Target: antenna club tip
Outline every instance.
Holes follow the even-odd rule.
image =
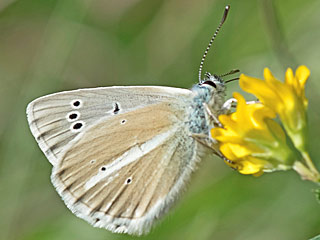
[[[230,5],[226,5],[225,10],[229,10],[230,9]]]

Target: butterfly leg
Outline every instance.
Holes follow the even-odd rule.
[[[225,161],[225,162],[230,164],[234,164],[234,162],[233,161],[226,158],[219,150],[217,146],[217,141],[214,139],[209,138],[209,137],[204,134],[198,134],[194,133],[190,136],[192,137],[200,143],[207,147],[216,155]],[[237,168],[229,165],[232,169],[237,170]]]
[[[222,125],[218,119],[212,111],[208,105],[209,104],[203,103],[204,108],[206,112],[210,118],[210,119],[214,124],[215,126],[222,127]]]
[[[227,163],[230,168],[237,171],[238,170],[238,166],[233,166],[231,165],[236,163],[234,162],[233,161],[228,159],[223,156],[224,157],[222,157],[225,162]]]
[[[222,112],[223,114],[227,114],[231,112],[230,111],[231,109],[236,107],[237,100],[235,98],[231,98],[229,99],[223,104],[222,108]],[[246,104],[253,104],[260,103],[260,101],[258,100],[254,101],[247,101]]]
[[[191,136],[193,138],[199,142],[200,143],[212,150],[214,153],[215,154],[220,157],[223,158],[223,156],[220,152],[216,146],[217,146],[217,142],[216,140],[211,138],[204,134],[192,133]]]
[[[262,103],[258,100],[254,101],[247,101],[246,104],[251,104]]]
[[[211,138],[204,134],[199,134],[193,133],[191,136],[199,142],[207,147],[212,150],[214,154],[223,159],[226,163],[233,164],[235,163],[233,161],[228,159],[219,151],[218,147],[217,142],[215,139]],[[205,103],[203,103],[204,108],[209,117],[210,117],[211,121],[213,121],[214,125],[220,127],[224,127],[221,123],[211,110],[209,106]],[[237,102],[236,99],[232,98],[232,99],[227,100],[224,104],[222,108],[224,113],[225,112],[230,112],[230,108],[234,107],[232,104]],[[237,168],[229,165],[232,169],[237,170]]]
[[[222,108],[222,112],[223,114],[227,114],[231,112],[231,109],[236,107],[237,100],[235,98],[231,98],[229,99],[223,104]]]

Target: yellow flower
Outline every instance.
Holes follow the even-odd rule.
[[[307,118],[306,113],[308,102],[305,96],[304,89],[307,80],[310,74],[309,70],[304,66],[300,66],[296,71],[295,76],[290,68],[287,70],[284,84],[274,78],[269,69],[264,69],[264,76],[265,80],[249,77],[242,74],[240,77],[240,85],[244,90],[257,96],[260,101],[252,104],[246,103],[245,99],[238,93],[234,93],[234,97],[238,101],[236,112],[226,115],[220,115],[219,119],[223,127],[216,127],[211,130],[211,134],[218,142],[220,152],[224,155],[227,164],[236,169],[243,174],[252,174],[257,176],[265,172],[280,170],[294,169],[303,179],[312,181],[316,183],[320,183],[320,174],[314,165],[307,151]],[[273,119],[279,116],[284,129]],[[288,144],[287,139],[294,144]]]
[[[247,104],[244,98],[238,93],[234,93],[234,98],[236,98],[238,103],[236,112],[229,115],[220,115],[219,119],[224,128],[212,128],[211,133],[212,137],[218,140],[221,153],[232,162],[227,162],[231,167],[236,168],[241,174],[249,174],[260,175],[264,172],[279,170],[284,170],[292,167],[293,161],[293,153],[287,144],[285,134],[279,124],[273,120],[276,116],[274,111],[260,103],[251,104]]]
[[[264,76],[265,80],[249,77],[243,74],[240,77],[240,85],[243,90],[253,94],[258,97],[261,102],[266,106],[272,109],[276,113],[278,114],[285,129],[294,144],[296,148],[302,152],[306,152],[307,144],[307,118],[306,111],[308,104],[304,91],[305,84],[310,74],[309,69],[305,66],[301,66],[297,68],[295,75],[293,73],[292,69],[290,68],[286,71],[284,83],[274,78],[274,77],[267,67],[264,71]]]

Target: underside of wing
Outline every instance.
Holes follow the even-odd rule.
[[[191,91],[183,89],[164,87],[142,86],[140,87],[108,87],[76,90],[57,93],[38,98],[29,104],[27,108],[27,116],[31,131],[38,143],[41,149],[52,164],[55,165],[61,157],[66,146],[77,137],[80,133],[94,124],[101,119],[110,116],[122,114],[130,111],[161,102],[174,102],[189,95]]]
[[[148,232],[153,222],[167,211],[179,194],[193,169],[197,160],[198,146],[194,139],[190,137],[181,117],[185,118],[184,109],[175,108],[168,103],[158,103],[130,112],[102,120],[77,137],[71,147],[64,151],[61,159],[57,165],[53,167],[52,182],[68,207],[75,214],[97,227],[105,228],[114,232],[140,235]]]

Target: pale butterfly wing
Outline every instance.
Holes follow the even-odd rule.
[[[164,87],[107,87],[105,88],[83,89],[58,93],[42,97],[29,104],[27,110],[29,124],[32,132],[46,156],[53,165],[52,182],[68,207],[78,216],[98,227],[103,227],[115,232],[125,232],[133,234],[140,234],[148,232],[154,220],[162,215],[170,206],[177,197],[193,169],[198,158],[199,146],[190,135],[188,127],[190,104],[193,94],[190,90]]]
[[[123,113],[162,101],[176,99],[190,95],[190,91],[185,89],[172,88],[166,87],[136,86],[138,87],[105,87],[90,89],[82,89],[57,93],[38,98],[29,104],[27,108],[27,116],[31,131],[38,143],[41,149],[52,164],[55,165],[61,157],[63,151],[82,130],[92,126],[95,122],[104,117]]]
[[[54,166],[52,174],[52,182],[68,207],[78,216],[86,220],[94,226],[108,229],[114,232],[134,234],[140,235],[149,231],[154,220],[166,212],[178,195],[195,166],[197,160],[198,146],[194,139],[188,136],[188,130],[183,121],[187,119],[186,110],[178,102],[170,101],[149,105],[137,110],[121,114],[103,119],[85,131],[75,139],[74,144],[64,152],[62,157],[58,164]]]

